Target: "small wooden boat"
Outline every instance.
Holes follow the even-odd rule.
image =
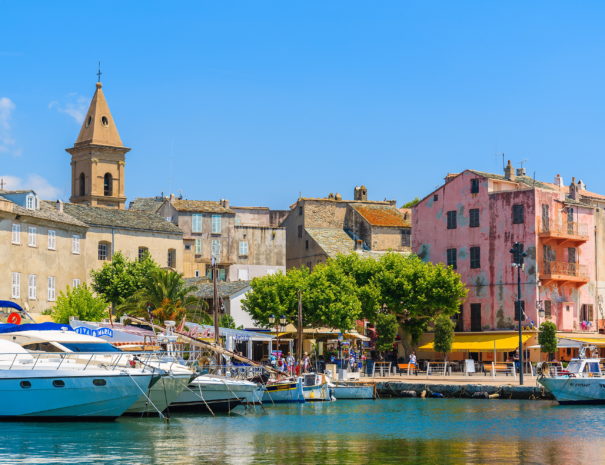
[[[331,390],[331,386],[325,374],[321,374],[311,373],[303,375],[302,379],[304,379],[303,390],[304,397],[306,401],[332,401]]]
[[[375,384],[353,383],[337,383],[332,389],[333,394],[336,399],[376,399],[376,391]]]
[[[262,401],[267,404],[278,403],[301,403],[306,401],[303,392],[303,387],[302,378],[298,378],[294,380],[275,381],[267,383],[263,396]]]

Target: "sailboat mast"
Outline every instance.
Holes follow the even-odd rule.
[[[302,291],[298,290],[298,310],[297,333],[298,331],[297,338],[297,359],[300,365],[302,360],[303,350],[303,325],[302,320],[303,322],[302,315]]]
[[[218,300],[217,277],[217,267],[215,258],[213,256],[212,261],[212,267],[213,289],[213,309],[214,331],[214,342],[216,347],[220,347],[219,319],[219,304]],[[221,356],[218,351],[216,354],[216,362],[217,366],[221,366]]]

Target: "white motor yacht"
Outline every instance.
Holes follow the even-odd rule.
[[[0,406],[0,419],[73,419],[86,420],[95,419],[110,420],[122,415],[149,387],[157,377],[148,371],[134,369],[126,370],[119,368],[104,368],[73,363],[65,359],[57,358],[55,354],[38,353],[33,355],[16,343],[0,339],[0,391],[3,400]]]

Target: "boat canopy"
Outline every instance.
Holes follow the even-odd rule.
[[[64,324],[60,324],[49,322],[43,323],[30,323],[18,325],[8,323],[4,324],[0,324],[0,334],[27,331],[35,330],[40,331],[46,331],[50,330],[59,331],[64,330],[69,331],[73,331],[71,326]]]
[[[511,352],[518,348],[519,342],[519,338],[517,334],[507,333],[504,334],[500,333],[493,334],[487,333],[478,333],[476,334],[455,334],[452,345],[452,351],[473,352],[485,352],[490,351]],[[419,347],[418,350],[434,350],[434,342],[431,341]],[[523,334],[522,338],[523,344],[535,334]]]
[[[11,301],[1,300],[0,301],[0,308],[12,308],[21,311],[23,311],[23,308],[16,303]]]

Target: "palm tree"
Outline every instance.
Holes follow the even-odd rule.
[[[196,286],[188,286],[180,274],[171,270],[159,269],[151,272],[148,282],[143,288],[137,291],[119,307],[120,314],[128,313],[134,316],[148,316],[153,319],[158,320],[162,323],[166,320],[179,321],[186,317],[189,321],[206,324],[211,323],[211,316],[205,311],[209,305],[203,300],[192,293],[197,290]]]

